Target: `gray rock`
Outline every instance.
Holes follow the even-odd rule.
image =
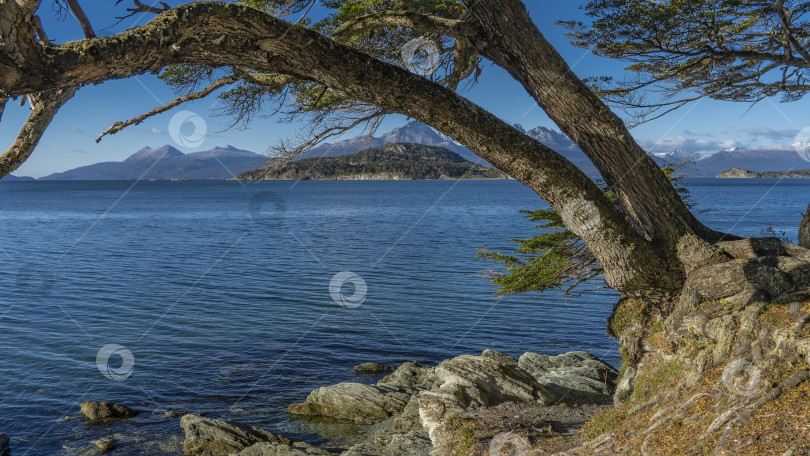
[[[517,364],[518,360],[514,359],[514,358],[492,349],[485,349],[481,356],[483,357],[487,357],[499,360],[504,362]]]
[[[10,440],[8,436],[4,434],[0,433],[0,456],[9,456],[10,452]]]
[[[335,456],[335,454],[307,444],[302,442],[295,442],[291,445],[287,445],[269,442],[261,442],[253,445],[239,452],[237,456]]]
[[[395,388],[354,383],[342,383],[320,388],[311,392],[304,403],[293,404],[289,406],[288,410],[292,415],[329,417],[335,419],[349,421],[361,424],[374,424],[402,411],[410,399],[410,395]]]
[[[364,363],[354,366],[355,373],[362,374],[378,374],[383,373],[392,372],[396,370],[396,368],[378,363],[374,362],[367,362],[369,363]]]
[[[518,361],[518,367],[531,374],[536,380],[562,399],[570,398],[581,399],[589,395],[605,395],[610,394],[616,389],[617,371],[605,362],[586,352],[576,351],[554,356],[543,355],[529,352],[522,355]]]
[[[393,429],[404,432],[422,430],[422,426],[419,415],[419,395],[416,394],[412,396],[400,415],[395,418],[393,422]]]
[[[106,452],[111,451],[117,447],[115,440],[111,437],[108,437],[97,440],[92,441],[90,442],[97,447],[100,452]]]
[[[433,447],[431,454],[450,454],[455,437],[455,431],[447,426],[451,418],[468,411],[509,402],[549,405],[557,400],[533,377],[519,368],[514,359],[494,351],[487,351],[483,357],[464,355],[443,362],[438,366],[425,382],[433,386],[431,390],[422,392],[419,397],[419,415],[423,428],[427,431]]]
[[[286,438],[261,429],[240,424],[207,418],[194,414],[190,414],[182,417],[180,424],[185,432],[184,454],[199,456],[219,456],[232,455],[258,443],[266,442],[288,446],[292,446],[293,442]]]
[[[506,402],[530,402],[535,401],[548,406],[556,400],[535,378],[519,368],[513,358],[495,352],[485,356],[463,355],[443,362],[437,366],[428,381],[434,384],[434,390],[449,392],[456,395],[460,393],[461,405],[466,408],[473,406],[491,406]]]
[[[80,407],[82,416],[86,419],[91,421],[98,420],[121,418],[127,418],[135,416],[139,414],[139,412],[128,407],[112,402],[83,402]]]
[[[391,374],[379,380],[377,385],[386,387],[399,388],[406,390],[412,390],[421,387],[428,376],[432,372],[432,368],[413,362],[405,362],[400,366]]]

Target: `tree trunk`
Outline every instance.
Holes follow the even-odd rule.
[[[800,223],[798,234],[798,242],[799,246],[810,249],[810,205],[808,205],[806,212],[803,217]]]
[[[658,245],[675,249],[683,236],[694,234],[714,242],[724,235],[707,228],[693,216],[653,159],[637,144],[624,124],[571,70],[565,61],[540,32],[530,17],[524,4],[518,0],[482,0],[469,1],[472,19],[479,31],[470,36],[481,53],[506,70],[528,91],[549,116],[583,151],[592,161],[616,195],[639,231]]]

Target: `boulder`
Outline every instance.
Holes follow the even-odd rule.
[[[375,374],[386,373],[395,371],[396,368],[378,363],[374,362],[368,362],[354,366],[355,373],[362,374]]]
[[[291,415],[328,417],[340,420],[349,421],[361,424],[372,424],[380,422],[395,414],[400,413],[408,402],[411,395],[403,392],[396,388],[355,383],[340,383],[335,385],[320,388],[311,392],[304,403],[293,404],[289,406],[288,410]]]
[[[10,452],[10,440],[8,436],[4,434],[0,433],[0,456],[9,456]]]
[[[405,390],[413,390],[421,387],[430,373],[432,372],[432,368],[413,362],[405,362],[400,366],[391,374],[379,380],[376,385],[394,388],[399,388]]]
[[[291,440],[261,429],[236,423],[206,418],[196,414],[188,414],[181,418],[180,424],[185,432],[184,454],[199,456],[223,456],[237,453],[258,443],[266,442],[288,446],[294,444]]]
[[[557,400],[536,379],[518,367],[517,360],[489,349],[483,356],[464,355],[445,361],[438,365],[425,382],[432,386],[429,391],[422,392],[419,397],[419,416],[423,427],[427,432],[433,446],[432,454],[442,455],[451,453],[450,449],[455,438],[456,431],[448,427],[451,419],[468,411],[510,402],[538,405],[550,405]]]
[[[518,366],[533,376],[536,380],[562,399],[585,399],[589,396],[595,397],[610,394],[615,390],[618,371],[600,359],[584,351],[576,351],[554,356],[544,355],[529,352],[522,355],[518,361]]]
[[[432,391],[444,392],[459,396],[460,404],[464,408],[496,405],[505,402],[538,402],[548,406],[556,399],[532,376],[520,368],[514,358],[489,350],[486,356],[463,355],[443,362],[437,366],[427,381],[434,384]]]
[[[262,442],[253,445],[239,452],[237,456],[336,456],[335,454],[301,442],[295,442],[290,445],[286,445],[278,443],[266,442]]]
[[[82,416],[86,419],[91,421],[98,420],[125,418],[129,418],[138,415],[139,412],[128,407],[112,402],[83,402],[80,407]]]

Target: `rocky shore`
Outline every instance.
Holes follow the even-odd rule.
[[[387,456],[413,455],[436,456],[465,455],[490,455],[495,456],[561,453],[580,444],[580,428],[598,411],[610,406],[618,373],[613,367],[585,352],[572,352],[555,356],[527,353],[516,359],[493,350],[486,350],[480,356],[464,355],[430,366],[415,362],[406,362],[397,367],[368,362],[354,367],[357,375],[388,374],[374,384],[345,382],[316,389],[302,403],[290,404],[288,411],[293,417],[330,423],[351,423],[365,426],[366,434],[317,446],[236,422],[223,421],[193,413],[182,414],[179,423],[185,433],[183,454],[193,456]],[[82,419],[97,427],[111,420],[124,420],[140,412],[112,402],[86,402],[81,405]],[[96,453],[112,451],[118,446],[115,438],[105,437],[92,442]],[[0,433],[0,456],[8,454],[8,438]]]
[[[480,356],[462,355],[432,367],[413,362],[406,362],[372,385],[359,383],[341,383],[311,391],[305,402],[290,405],[288,411],[292,416],[373,425],[367,436],[348,448],[319,448],[262,430],[191,414],[184,416],[180,422],[186,434],[184,452],[189,455],[212,456],[235,454],[242,456],[307,456],[322,455],[361,456],[513,454],[512,449],[531,448],[534,454],[549,454],[563,451],[579,444],[579,429],[594,413],[610,404],[618,372],[606,363],[585,352],[573,352],[556,356],[527,353],[517,359],[488,349]],[[358,372],[383,372],[393,370],[387,366],[365,364],[356,367]]]

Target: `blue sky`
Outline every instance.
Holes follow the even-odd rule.
[[[116,121],[129,119],[171,100],[176,95],[152,74],[82,88],[60,111],[32,156],[15,174],[37,177],[101,161],[120,161],[144,146],[157,147],[168,143],[187,153],[227,144],[262,154],[279,140],[296,136],[298,125],[279,123],[273,119],[258,119],[246,130],[222,131],[228,120],[214,115],[218,100],[213,97],[183,105],[95,143],[94,139]],[[648,151],[661,152],[679,149],[695,152],[711,152],[737,146],[753,148],[792,143],[799,131],[810,125],[810,105],[807,100],[784,104],[773,98],[754,105],[704,100],[692,104],[662,118],[633,129],[634,136]],[[557,20],[583,18],[579,7],[584,1],[527,0],[527,4],[534,20],[547,38],[561,53],[580,77],[609,74],[619,76],[623,73],[622,63],[597,57],[568,43],[562,27],[554,24]],[[510,76],[498,68],[490,65],[486,69],[480,83],[464,95],[508,122],[521,124],[528,129],[535,126],[555,127],[536,104]],[[100,36],[145,23],[152,15],[130,17],[114,28],[101,31],[115,22],[114,16],[124,14],[125,1],[117,8],[112,0],[83,0],[82,4]],[[170,120],[175,113],[186,110],[196,113],[206,121],[207,131],[204,141],[195,147],[184,147],[174,142],[168,133]],[[63,22],[56,21],[47,1],[39,13],[49,37],[59,43],[82,38],[78,24],[71,17]],[[9,102],[0,127],[0,148],[8,148],[28,113],[28,108]],[[392,116],[383,124],[382,132],[405,123],[404,116]],[[173,6],[182,2],[168,1]]]

